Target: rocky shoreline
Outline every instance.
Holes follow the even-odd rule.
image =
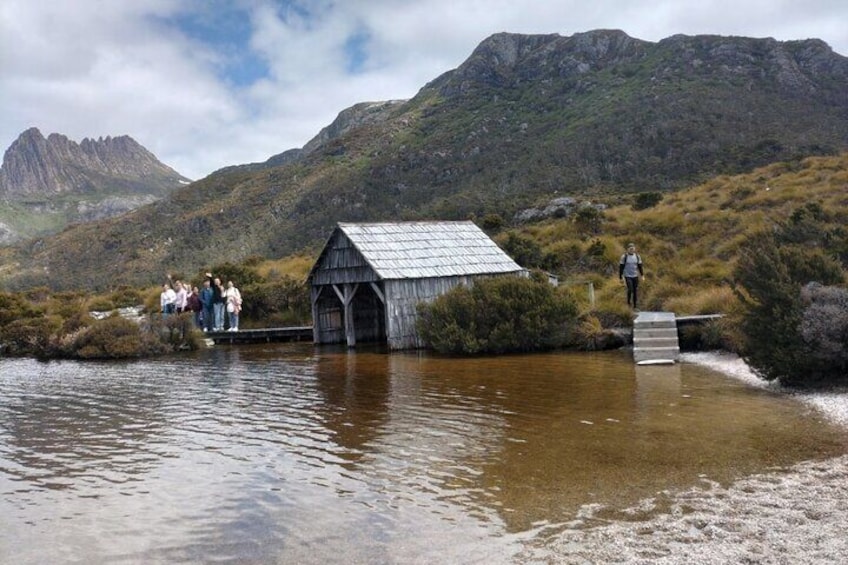
[[[693,563],[822,564],[840,564],[848,562],[848,535],[844,532],[848,519],[848,454],[827,460],[804,462],[788,468],[750,476],[725,487],[711,481],[682,492],[666,493],[643,501],[626,511],[634,520],[606,520],[599,518],[601,507],[585,506],[579,515],[548,547],[554,555],[524,555],[532,561],[559,563],[687,564]],[[682,362],[701,364],[758,387],[781,390],[779,386],[759,380],[741,359],[730,354],[700,353],[683,355]],[[786,392],[819,409],[826,417],[848,429],[848,390],[823,393]]]

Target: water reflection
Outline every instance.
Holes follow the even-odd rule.
[[[315,368],[316,385],[324,400],[320,407],[325,425],[333,434],[333,441],[342,449],[343,457],[353,463],[359,460],[364,454],[363,448],[381,431],[387,419],[389,410],[388,406],[392,383],[388,367],[390,356],[383,354],[372,354],[365,358],[352,350],[328,348],[316,359]],[[367,362],[358,362],[367,358]]]
[[[56,363],[46,368],[32,380],[26,394],[4,398],[1,411],[3,430],[3,456],[17,464],[3,469],[26,490],[33,488],[63,489],[72,488],[79,482],[100,480],[115,483],[137,480],[166,454],[156,448],[165,425],[160,391],[139,386],[134,377],[131,365],[95,365],[95,372],[108,378],[88,381],[69,398],[64,389],[78,387],[73,374],[74,364]]]
[[[635,367],[625,354],[557,354],[458,359],[411,353],[312,348],[304,344],[219,348],[195,356],[128,364],[41,363],[0,359],[0,562],[125,561],[152,563],[201,562],[211,560],[251,562],[355,562],[506,561],[525,543],[546,543],[539,531],[570,521],[581,505],[601,502],[615,511],[662,490],[688,487],[705,478],[724,482],[771,467],[845,452],[845,435],[788,399],[747,387],[695,366]]]

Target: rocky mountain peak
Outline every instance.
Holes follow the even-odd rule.
[[[60,230],[69,223],[80,223],[115,216],[156,201],[175,189],[190,181],[162,163],[150,152],[129,136],[85,138],[79,144],[62,134],[52,133],[45,138],[36,127],[26,129],[6,151],[0,169],[0,244]]]
[[[772,38],[755,38],[709,35],[675,35],[654,43],[633,38],[619,30],[595,30],[564,37],[557,34],[543,35],[495,34],[483,41],[462,65],[431,82],[424,88],[435,88],[442,96],[473,95],[487,88],[519,88],[531,81],[567,81],[609,69],[624,70],[632,76],[645,67],[651,67],[661,60],[664,66],[652,69],[657,79],[687,77],[700,80],[710,76],[712,80],[742,80],[759,81],[768,76],[783,88],[798,90],[799,95],[811,94],[822,75],[833,77],[838,82],[848,78],[848,59],[837,54],[822,40],[778,41]]]
[[[14,200],[25,196],[98,191],[109,191],[117,186],[124,190],[131,184],[135,186],[135,191],[142,193],[159,193],[170,188],[174,188],[189,180],[169,167],[163,164],[152,154],[130,137],[126,136],[100,138],[96,140],[87,138],[79,144],[58,133],[51,133],[46,139],[36,127],[25,130],[6,151],[0,171],[0,198]]]
[[[510,33],[497,33],[482,41],[468,59],[458,68],[443,75],[425,87],[435,87],[445,96],[470,93],[481,87],[499,88],[533,80],[543,76],[576,76],[591,71],[596,71],[615,63],[640,56],[649,42],[636,39],[619,30],[596,30],[565,37],[558,34],[536,35],[526,35]]]

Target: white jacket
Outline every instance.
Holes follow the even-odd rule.
[[[242,302],[242,298],[239,290],[235,286],[224,290],[222,295],[226,300],[227,312],[237,312],[241,310]]]

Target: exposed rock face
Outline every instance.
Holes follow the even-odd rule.
[[[392,111],[396,109],[406,101],[403,100],[391,100],[391,101],[359,103],[340,112],[332,123],[324,128],[301,149],[292,149],[271,157],[265,162],[265,166],[281,166],[301,159],[328,143],[343,136],[351,130],[365,125],[379,123],[385,121]]]
[[[357,104],[340,112],[335,120],[328,126],[324,128],[311,140],[303,147],[303,151],[307,154],[330,141],[341,137],[351,130],[369,124],[383,122],[389,113],[405,102],[402,99],[382,102],[367,102]]]
[[[60,230],[69,223],[87,222],[116,216],[155,201],[190,181],[161,162],[150,152],[128,136],[108,137],[95,140],[86,138],[79,144],[60,134],[51,134],[45,139],[37,128],[29,128],[6,150],[0,174],[0,244],[6,244],[28,237],[47,234]]]
[[[86,138],[79,144],[62,135],[53,133],[45,139],[37,128],[29,128],[6,151],[0,173],[0,199],[15,200],[25,196],[88,192],[113,192],[117,191],[147,194],[161,194],[189,180],[160,162],[154,155],[128,136],[108,137],[95,140]]]
[[[443,96],[472,95],[483,87],[518,88],[537,81],[576,80],[577,90],[590,86],[591,78],[585,85],[579,82],[580,76],[626,64],[641,63],[648,67],[662,57],[662,66],[652,68],[652,82],[674,79],[750,80],[753,86],[773,80],[782,88],[797,95],[822,94],[819,84],[822,76],[831,82],[848,80],[848,61],[834,53],[826,43],[817,39],[781,42],[770,38],[762,39],[705,35],[694,36],[674,35],[655,44],[631,37],[619,30],[595,30],[566,37],[556,35],[524,35],[505,33],[495,34],[483,41],[460,67],[443,75],[427,86],[437,88]]]

